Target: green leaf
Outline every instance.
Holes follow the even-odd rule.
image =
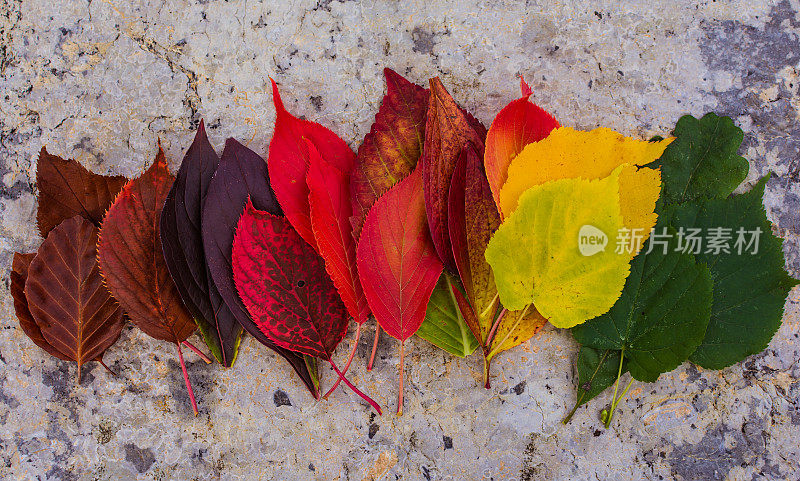
[[[701,228],[704,234],[711,228],[731,229],[730,253],[706,252],[707,245],[697,257],[698,262],[707,263],[714,281],[714,290],[710,322],[703,342],[689,359],[693,362],[707,369],[719,369],[729,366],[765,349],[780,326],[787,294],[799,282],[786,274],[781,239],[773,235],[763,207],[762,198],[767,178],[763,178],[750,192],[725,199],[711,200],[701,204],[688,204],[676,208],[672,223],[677,228]],[[742,249],[741,255],[736,247],[739,229],[750,232],[760,229],[758,250],[754,255],[751,249]],[[744,240],[751,239],[748,233]]]
[[[708,324],[711,310],[712,282],[709,270],[705,265],[697,264],[692,254],[676,251],[677,239],[674,231],[668,230],[670,241],[665,245],[655,245],[648,255],[645,248],[631,262],[631,272],[619,299],[609,312],[572,329],[575,339],[583,345],[597,349],[609,349],[623,351],[628,369],[634,378],[646,382],[654,382],[661,373],[671,371],[687,359],[702,341]]]
[[[667,148],[659,160],[655,161],[651,166],[661,166],[663,182],[662,199],[668,204],[673,204],[702,199],[727,197],[747,176],[749,166],[748,161],[736,153],[743,139],[743,132],[727,117],[721,117],[709,112],[700,119],[687,115],[681,118],[677,123],[673,133],[676,138]]]
[[[451,290],[457,288],[447,274],[442,274],[432,294],[426,310],[425,319],[416,334],[436,346],[456,356],[465,357],[473,353],[479,345],[473,334],[469,329],[456,306],[456,301]]]
[[[577,396],[575,405],[562,422],[566,424],[570,420],[578,408],[598,395],[614,384],[620,371],[620,350],[596,349],[581,345],[577,358],[578,385],[576,386]],[[627,372],[627,360],[624,360],[621,373]]]

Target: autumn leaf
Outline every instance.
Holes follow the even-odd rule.
[[[351,190],[353,210],[352,224],[355,238],[359,237],[364,220],[370,208],[376,200],[394,185],[413,171],[422,153],[429,94],[427,89],[410,82],[392,70],[385,67],[386,92],[372,126],[358,150],[351,178]]]
[[[499,301],[499,297],[492,271],[484,255],[488,243],[500,224],[500,217],[493,200],[491,191],[479,157],[473,148],[467,144],[462,151],[456,163],[449,195],[449,233],[457,269],[468,299],[461,299],[461,292],[453,292],[461,315],[480,344],[484,358],[484,385],[489,388],[490,361],[498,353],[516,346],[533,336],[546,322],[535,309],[525,312],[505,312]]]
[[[73,159],[66,160],[51,154],[43,147],[37,165],[37,186],[39,190],[39,205],[37,215],[38,228],[42,237],[46,237],[50,231],[63,221],[79,214],[99,227],[106,211],[126,182],[123,176],[104,176],[90,172]]]
[[[620,174],[619,198],[625,229],[642,234],[641,243],[645,241],[656,221],[655,204],[659,196],[661,184],[659,170],[640,167],[658,158],[673,139],[650,142],[629,138],[606,128],[599,128],[585,132],[563,127],[553,130],[545,139],[528,145],[512,162],[508,171],[508,180],[500,191],[500,206],[505,218],[516,209],[520,195],[532,186],[541,185],[549,181],[568,178],[599,179],[607,176],[620,165],[627,165]],[[632,246],[631,252],[635,254],[638,246]]]
[[[228,308],[215,309],[213,304],[220,304],[219,293],[211,280],[205,256],[201,229],[203,206],[208,188],[219,163],[219,158],[208,140],[202,120],[195,138],[184,158],[175,180],[166,198],[160,219],[160,236],[165,260],[168,269],[184,304],[190,311],[212,354],[223,366],[230,367],[235,360],[241,339],[242,328]],[[212,304],[212,296],[217,301]]]
[[[238,225],[233,245],[232,258],[235,283],[240,296],[259,329],[279,347],[328,361],[342,380],[380,413],[380,407],[346,380],[332,360],[333,352],[346,334],[348,322],[347,312],[331,280],[326,273],[324,263],[311,246],[303,240],[286,219],[256,209],[248,201]]]
[[[136,326],[153,338],[174,343],[177,347],[194,412],[198,412],[183,360],[180,344],[193,333],[196,327],[191,315],[183,304],[174,282],[170,276],[163,254],[158,219],[174,178],[168,171],[163,152],[160,147],[154,163],[139,177],[128,182],[124,187],[108,211],[99,234],[98,253],[101,272],[109,289]]]
[[[30,263],[36,257],[36,253],[23,254],[19,253],[14,253],[12,264],[12,270],[10,274],[10,292],[12,296],[16,314],[23,332],[38,346],[53,356],[66,361],[71,360],[68,356],[62,353],[45,339],[39,327],[36,323],[30,311],[24,289]]]
[[[315,398],[319,398],[317,376],[314,362],[290,350],[280,348],[258,329],[238,295],[234,282],[231,257],[235,231],[242,211],[249,197],[256,208],[278,215],[282,213],[279,205],[272,192],[267,165],[260,156],[233,139],[227,139],[219,165],[210,182],[203,207],[202,234],[206,259],[214,289],[210,289],[212,306],[219,316],[233,316],[245,330],[261,343],[270,348],[287,360]]]
[[[316,246],[309,210],[309,191],[306,179],[309,163],[309,153],[304,138],[313,145],[326,161],[349,176],[355,161],[355,155],[347,144],[335,134],[320,124],[296,118],[286,110],[275,82],[271,78],[273,94],[273,101],[277,114],[274,134],[269,146],[268,170],[272,186],[285,215],[303,239],[312,246]]]
[[[479,347],[478,342],[459,311],[455,295],[459,288],[454,284],[458,282],[443,272],[431,296],[426,311],[425,318],[416,333],[417,336],[446,351],[451,354],[462,358],[471,354]]]
[[[511,102],[497,114],[488,131],[484,157],[484,162],[486,174],[495,204],[500,210],[500,191],[507,179],[509,166],[526,145],[542,140],[555,128],[561,127],[558,121],[550,114],[538,106],[529,101],[532,92],[521,77],[522,97]]]
[[[451,272],[456,273],[456,267],[449,235],[448,220],[448,200],[450,184],[458,157],[466,145],[470,144],[477,151],[479,158],[483,154],[486,131],[481,125],[458,106],[437,77],[430,80],[430,98],[425,130],[425,141],[421,161],[425,205],[428,222],[435,249],[444,265]]]
[[[614,236],[623,226],[619,202],[620,173],[624,166],[620,166],[609,176],[599,180],[563,179],[532,187],[520,197],[519,206],[502,224],[489,243],[485,255],[493,271],[501,304],[509,310],[524,310],[531,305],[555,326],[563,328],[574,326],[608,311],[619,296],[629,272],[629,255],[617,254],[611,247],[586,257],[578,250],[579,230],[587,224],[607,235]]]
[[[124,323],[122,311],[105,286],[99,270],[96,247],[98,230],[92,223],[78,214],[51,230],[28,267],[24,291],[30,314],[37,328],[44,342],[62,355],[55,356],[77,362],[79,381],[81,366],[87,361],[100,359],[102,355],[119,337]],[[51,349],[37,343],[51,353]]]
[[[357,249],[357,263],[367,301],[381,328],[401,342],[398,413],[402,415],[404,342],[418,330],[424,319],[429,299],[442,271],[443,267],[435,251],[427,226],[423,193],[422,172],[418,167],[414,172],[393,187],[373,205],[365,221]]]
[[[614,384],[627,370],[627,361],[621,357],[621,351],[611,349],[601,350],[581,345],[576,359],[576,369],[578,377],[577,384],[577,398],[574,407],[561,422],[565,424],[569,422],[579,407],[585,404]]]

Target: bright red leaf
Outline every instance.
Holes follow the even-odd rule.
[[[416,332],[424,320],[427,304],[443,268],[430,237],[426,220],[421,170],[419,168],[393,187],[374,204],[366,218],[357,249],[358,269],[370,308],[383,329],[401,342],[400,389],[397,412],[402,413],[402,393],[404,341]]]
[[[348,145],[333,132],[319,124],[294,117],[285,109],[276,84],[271,78],[273,93],[273,101],[277,115],[274,133],[269,148],[268,168],[271,185],[286,217],[305,241],[312,246],[316,245],[310,220],[309,191],[306,181],[309,162],[309,153],[304,139],[309,140],[329,163],[343,172],[349,174],[354,165],[355,155]]]
[[[332,362],[333,352],[346,334],[348,322],[347,312],[331,280],[326,273],[324,262],[309,244],[303,241],[286,219],[257,209],[248,201],[238,225],[233,245],[232,258],[234,279],[239,295],[259,329],[278,346],[328,361],[342,379],[342,374]],[[380,407],[344,379],[345,383],[380,412]]]
[[[511,102],[498,113],[489,129],[486,139],[484,159],[485,170],[496,206],[501,212],[499,198],[500,190],[507,179],[508,168],[511,162],[523,149],[526,145],[543,139],[555,128],[560,126],[557,120],[549,113],[529,101],[532,92],[529,86],[521,79],[522,97]]]

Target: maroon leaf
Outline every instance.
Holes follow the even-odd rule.
[[[14,253],[12,265],[12,271],[10,274],[10,290],[14,303],[16,315],[23,331],[35,344],[53,356],[66,361],[72,360],[69,357],[62,353],[47,341],[43,336],[41,330],[35,321],[29,309],[27,299],[24,292],[25,283],[27,278],[29,266],[32,260],[36,257],[36,253],[23,254],[19,253]]]
[[[289,362],[314,396],[318,398],[318,390],[314,382],[317,374],[310,371],[302,355],[279,347],[261,332],[251,318],[237,293],[233,280],[231,257],[234,235],[240,215],[249,198],[256,207],[277,215],[281,215],[281,210],[271,190],[267,165],[261,157],[235,140],[228,139],[218,167],[209,185],[203,208],[202,234],[206,259],[213,283],[219,293],[219,298],[211,297],[215,312],[229,311],[244,329],[260,342],[275,351]]]
[[[242,327],[226,306],[220,309],[214,309],[214,304],[222,305],[216,286],[211,282],[204,250],[201,226],[204,200],[213,176],[219,163],[219,158],[208,140],[202,120],[194,141],[187,152],[165,202],[160,218],[161,240],[166,264],[184,303],[192,314],[212,354],[223,365],[229,368],[235,360],[242,334]]]
[[[98,266],[97,243],[98,230],[92,223],[80,216],[76,216],[61,223],[49,233],[29,266],[24,290],[30,312],[45,341],[68,359],[77,362],[79,370],[85,362],[99,358],[119,337],[123,324],[122,311],[105,286]]]
[[[39,191],[39,202],[37,221],[42,237],[46,237],[49,232],[64,220],[79,214],[99,227],[105,213],[117,194],[126,182],[126,178],[119,176],[103,176],[88,171],[79,163],[72,159],[66,160],[50,154],[42,147],[37,165],[37,184]]]

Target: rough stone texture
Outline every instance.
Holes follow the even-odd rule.
[[[439,74],[454,96],[488,125],[496,111],[518,95],[517,75],[523,74],[535,91],[535,100],[568,125],[585,129],[603,124],[639,137],[667,133],[681,114],[713,110],[734,117],[748,134],[742,153],[752,161],[749,181],[772,171],[764,204],[785,244],[789,271],[800,276],[800,4],[796,1],[586,1],[552,2],[391,0],[374,2],[314,1],[0,0],[0,264],[3,270],[0,395],[0,478],[53,480],[182,479],[573,479],[798,479],[800,457],[800,301],[797,288],[789,297],[783,326],[766,351],[724,371],[706,372],[686,364],[653,384],[635,383],[610,430],[604,430],[596,415],[611,394],[606,393],[581,410],[567,427],[558,422],[574,401],[574,343],[567,332],[550,329],[496,361],[492,390],[480,388],[480,358],[454,359],[416,339],[409,346],[405,416],[391,415],[396,393],[397,344],[383,341],[375,372],[364,371],[368,341],[361,342],[351,378],[390,412],[379,418],[347,391],[339,390],[328,402],[315,402],[277,357],[248,338],[235,366],[228,370],[190,358],[189,369],[203,414],[193,418],[173,348],[128,327],[105,359],[119,375],[114,379],[96,365],[86,366],[81,385],[75,385],[75,366],[50,358],[25,338],[16,321],[7,285],[12,252],[33,250],[41,241],[35,229],[35,163],[41,145],[60,155],[74,157],[96,172],[135,175],[152,161],[159,137],[174,169],[202,117],[217,148],[231,135],[265,153],[274,123],[267,76],[281,83],[289,109],[333,128],[355,148],[371,124],[383,92],[382,68],[388,65],[418,82]],[[329,386],[333,375],[324,369],[323,383]]]

